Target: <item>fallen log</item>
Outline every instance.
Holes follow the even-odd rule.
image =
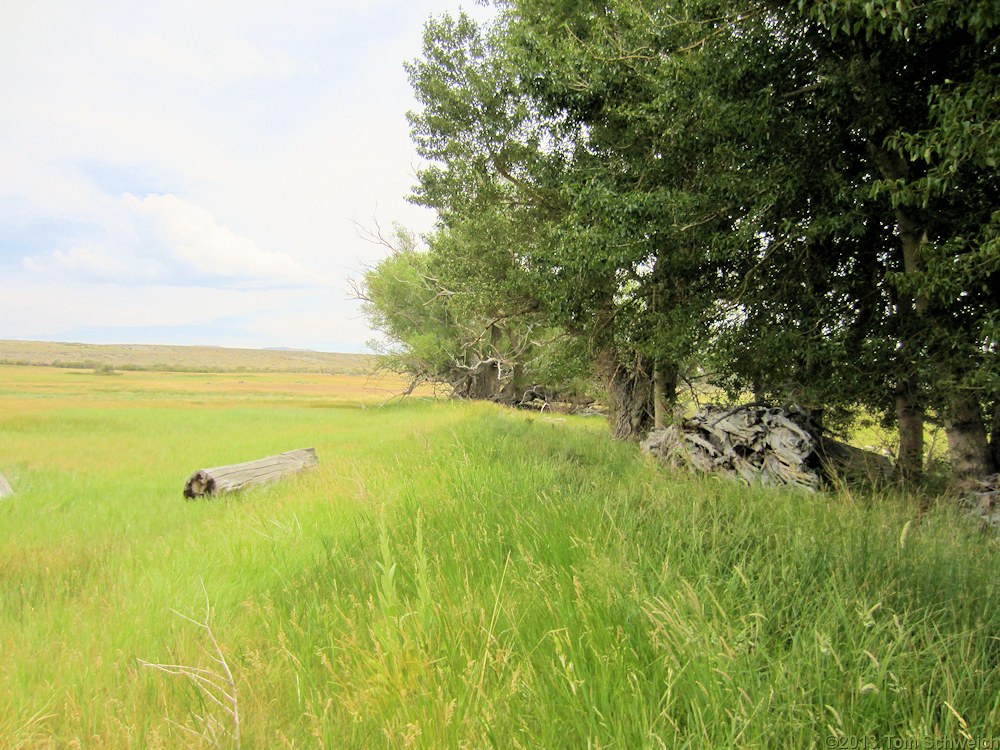
[[[863,481],[881,481],[889,479],[893,475],[894,466],[887,457],[868,451],[822,436],[818,441],[816,452],[826,476],[840,478],[850,482]]]
[[[185,484],[183,494],[186,499],[234,492],[255,485],[269,484],[289,475],[315,467],[318,463],[315,449],[310,447],[291,451],[249,462],[198,470],[188,478]]]
[[[0,475],[0,498],[3,498],[13,494],[13,490],[9,482],[1,472]]]

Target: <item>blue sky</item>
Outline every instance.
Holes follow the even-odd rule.
[[[372,336],[349,294],[349,280],[384,255],[384,249],[358,238],[354,223],[402,224],[423,232],[434,222],[430,212],[406,203],[416,163],[404,114],[415,105],[401,64],[419,53],[422,26],[427,17],[463,8],[479,19],[492,13],[468,0],[195,0],[96,2],[34,0],[6,7],[0,39],[0,313],[0,338],[111,343],[161,343],[361,351]]]

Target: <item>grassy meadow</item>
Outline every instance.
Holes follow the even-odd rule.
[[[7,748],[398,748],[944,747],[933,740],[995,742],[1000,748],[1000,547],[942,507],[918,518],[906,498],[797,494],[669,474],[640,457],[635,446],[612,443],[599,419],[531,415],[483,405],[428,400],[385,401],[397,383],[323,374],[98,373],[77,370],[0,365],[0,467],[17,493],[0,501],[0,747]],[[217,500],[185,502],[181,486],[193,470],[315,445],[321,466],[276,485]]]
[[[289,349],[247,349],[223,347],[156,345],[109,345],[0,339],[0,364],[47,366],[81,369],[106,369],[203,372],[306,372],[336,374],[364,374],[373,367],[373,355],[336,353]]]

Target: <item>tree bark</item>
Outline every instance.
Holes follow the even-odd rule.
[[[909,275],[918,273],[923,269],[919,254],[920,247],[927,239],[920,220],[902,207],[898,207],[893,210],[901,245],[904,272]],[[909,179],[909,166],[903,157],[896,152],[885,149],[870,140],[867,145],[874,162],[884,178],[889,180]],[[926,309],[927,302],[925,297],[918,295],[915,304],[916,311],[923,313]]]
[[[924,409],[911,394],[900,392],[896,398],[896,413],[899,436],[899,450],[897,458],[897,471],[903,482],[911,482],[919,479],[923,471],[924,439]]]
[[[963,394],[955,400],[945,417],[945,429],[948,441],[953,481],[957,490],[966,491],[975,487],[978,480],[995,472],[995,463],[988,443],[980,406],[977,398],[967,394]]]
[[[652,385],[648,370],[641,357],[636,356],[633,365],[627,366],[621,364],[612,349],[604,352],[600,358],[600,369],[604,377],[608,398],[609,424],[613,438],[620,440],[639,440],[651,429],[653,422],[652,395]]]
[[[674,363],[657,361],[653,369],[653,395],[654,417],[653,425],[654,429],[661,429],[667,426],[672,420],[674,407],[676,403],[676,393],[678,373],[678,368]]]
[[[461,375],[462,380],[455,392],[457,396],[474,400],[496,400],[502,391],[498,361],[492,358],[484,360],[474,353],[469,353],[466,358],[467,362],[466,368]]]
[[[507,383],[503,385],[502,389],[498,395],[498,399],[501,403],[508,404],[517,404],[523,401],[523,395],[526,390],[526,386],[524,374],[524,366],[520,363],[515,363],[512,368],[512,374],[510,379]]]
[[[903,374],[896,392],[896,414],[900,443],[896,469],[904,483],[919,479],[923,472],[924,408],[917,395],[919,390],[913,374],[916,365],[912,360],[913,343],[904,332],[900,355]],[[920,248],[926,238],[920,222],[916,217],[899,206],[894,212],[905,275],[913,275],[921,272]],[[891,180],[906,179],[909,175],[909,168],[905,160],[896,152],[887,150],[869,140],[868,148],[874,162],[884,178]],[[915,317],[922,318],[927,308],[926,297],[918,294],[916,298],[901,294],[897,298],[897,307],[903,331],[912,331],[915,327],[907,324]]]
[[[993,464],[995,470],[1000,470],[1000,396],[994,401],[993,408],[992,425],[990,437],[990,448]]]

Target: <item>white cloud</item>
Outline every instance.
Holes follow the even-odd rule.
[[[239,326],[242,321],[263,318],[294,305],[305,293],[301,290],[244,290],[203,287],[181,288],[167,285],[83,284],[63,278],[36,277],[28,274],[17,274],[9,294],[0,296],[0,338],[63,339],[77,329],[116,328],[194,327],[202,324],[208,338],[214,321],[227,320]],[[248,344],[231,339],[214,342],[222,345]],[[283,344],[270,342],[264,346]]]
[[[31,257],[23,257],[21,264],[23,269],[34,274],[44,274],[47,270],[45,266],[37,260]]]
[[[124,254],[115,254],[99,247],[81,246],[73,246],[66,250],[57,250],[51,253],[48,264],[32,258],[26,258],[23,266],[27,269],[44,273],[48,271],[64,272],[68,276],[81,280],[134,282],[155,280],[161,272],[156,263]]]
[[[26,271],[88,282],[142,284],[169,284],[175,286],[264,289],[319,286],[324,280],[287,253],[264,250],[253,240],[217,223],[209,211],[171,194],[151,194],[141,199],[127,192],[118,203],[119,215],[104,221],[99,238],[84,239],[50,251],[23,257],[20,266]]]
[[[172,259],[204,276],[253,282],[263,285],[297,285],[322,283],[322,278],[309,271],[287,253],[263,250],[250,238],[236,234],[227,227],[218,225],[209,212],[173,195],[148,195],[142,200],[127,192],[123,197],[124,203],[135,216],[148,221],[156,237],[165,244]]]
[[[255,347],[293,347],[332,351],[357,351],[371,335],[357,316],[357,306],[328,293],[319,295],[305,289],[222,289],[211,287],[180,287],[164,285],[82,284],[63,278],[17,273],[11,279],[10,292],[0,296],[0,338],[82,341],[101,343],[163,343]]]
[[[266,346],[283,346],[282,336],[308,335],[330,343],[323,331],[335,328],[359,343],[370,337],[347,297],[347,279],[383,253],[356,237],[351,218],[367,224],[375,213],[383,227],[399,220],[419,232],[430,227],[431,213],[405,203],[415,159],[403,113],[413,104],[401,64],[419,53],[421,23],[430,14],[456,10],[461,3],[477,17],[493,12],[466,0],[236,0],[145,2],[35,0],[11,6],[0,61],[0,254],[0,325],[9,337],[56,336],[81,324],[112,327],[146,319],[148,326],[192,325],[197,318],[206,321],[204,339],[211,339],[212,320],[236,318]],[[228,311],[214,310],[204,300],[228,299]],[[319,348],[323,345],[296,339],[295,346]],[[275,291],[266,303],[252,294]],[[45,328],[35,325],[44,309]]]

